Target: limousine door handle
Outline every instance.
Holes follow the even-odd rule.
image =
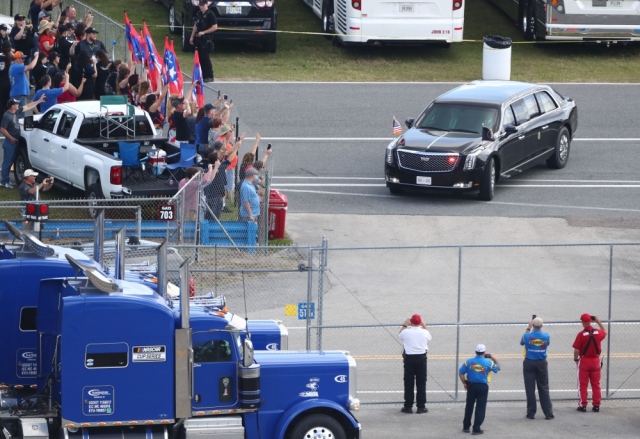
[[[544,125],[546,126],[542,126],[542,130],[544,130],[548,129],[549,125]]]
[[[62,149],[67,149],[68,147],[64,145],[61,145]]]
[[[518,139],[521,140],[525,138],[525,135],[522,135],[518,136]]]
[[[47,142],[49,142],[49,139],[47,138],[42,139]]]

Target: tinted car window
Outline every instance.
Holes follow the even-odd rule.
[[[55,109],[46,113],[40,120],[39,124],[39,128],[45,131],[49,132],[53,132],[55,125],[60,113],[60,109]]]
[[[516,118],[517,125],[520,125],[526,122],[530,119],[529,114],[522,99],[521,99],[511,104]]]
[[[420,119],[417,124],[417,128],[427,128],[439,130],[469,132],[481,134],[483,125],[494,130],[497,122],[498,112],[496,108],[477,106],[458,104],[442,104],[436,103],[427,109],[425,113]]]
[[[535,94],[535,95],[541,110],[544,113],[551,111],[557,108],[557,106],[551,97],[545,92],[539,92]]]
[[[509,125],[511,125],[515,126],[516,124],[515,118],[513,112],[513,110],[511,106],[510,106],[505,109],[505,110],[502,123],[503,128]]]
[[[529,114],[529,118],[531,119],[540,115],[541,113],[534,95],[528,95],[523,98],[524,103],[527,110]]]
[[[62,137],[67,138],[70,136],[71,130],[73,126],[76,116],[69,113],[65,112],[62,117],[60,124],[58,125],[57,134]]]

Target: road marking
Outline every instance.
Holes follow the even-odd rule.
[[[315,141],[331,143],[332,142],[352,142],[383,141],[390,142],[395,139],[388,137],[262,137],[262,140],[269,141],[292,141],[299,142],[303,141],[315,142]],[[640,138],[574,138],[572,142],[580,141],[591,142],[640,142]],[[255,138],[246,137],[247,140],[252,140]]]
[[[399,354],[381,354],[379,355],[351,355],[354,359],[363,361],[368,360],[389,360],[398,361],[403,357]],[[428,354],[428,360],[455,360],[456,356],[453,354]],[[640,353],[611,353],[608,358],[640,358]],[[521,352],[517,354],[494,354],[501,359],[523,359],[523,355]],[[573,358],[573,354],[566,353],[568,354],[548,354],[548,358],[561,359]]]
[[[536,185],[532,184],[502,184],[498,183],[495,188],[507,187],[512,188],[617,188],[640,188],[640,183],[636,184],[566,184],[562,185],[558,184],[540,184]],[[271,185],[276,188],[305,187],[342,187],[346,188],[355,187],[385,187],[385,184],[369,184],[359,183],[355,184],[343,183],[274,183]],[[424,188],[428,189],[430,187],[426,186]],[[339,180],[341,178],[334,178]]]
[[[359,394],[402,394],[405,392],[402,390],[362,390],[358,389],[357,392]],[[512,390],[495,390],[492,388],[490,393],[516,393],[521,394],[525,393],[525,389],[519,390],[516,389]],[[456,393],[454,388],[450,390],[427,390],[427,393],[452,394]],[[574,388],[575,389],[550,389],[551,393],[557,392],[562,393],[575,393],[578,391]],[[639,392],[640,389],[616,389],[614,393],[627,392]],[[461,394],[464,392],[464,388],[461,385],[458,390]],[[492,402],[500,402],[499,400]],[[463,400],[458,402],[464,402]]]

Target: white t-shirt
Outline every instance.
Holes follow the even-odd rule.
[[[410,355],[425,354],[428,350],[428,342],[431,341],[432,337],[428,330],[418,326],[410,326],[399,333],[399,339],[403,342],[405,354]]]

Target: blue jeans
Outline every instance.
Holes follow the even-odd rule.
[[[18,144],[17,141],[13,145],[6,137],[3,142],[3,158],[1,174],[1,182],[4,186],[4,184],[10,183],[10,169],[14,159]]]

